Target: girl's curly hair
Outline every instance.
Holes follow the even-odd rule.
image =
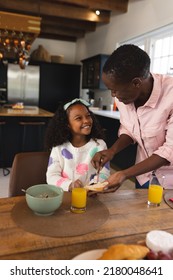
[[[60,104],[57,110],[54,115],[49,122],[47,128],[45,138],[45,149],[49,151],[54,147],[62,144],[71,140],[72,136],[71,132],[68,126],[68,117],[67,110],[64,110],[64,108],[63,104]],[[88,141],[92,138],[92,139],[96,140],[97,139],[104,139],[105,141],[105,136],[103,128],[101,126],[93,113],[89,109],[89,108],[79,101],[73,103],[70,107],[77,104],[81,104],[86,107],[90,114],[93,121],[93,124],[92,129],[90,134],[86,136]]]

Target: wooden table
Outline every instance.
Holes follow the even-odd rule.
[[[147,199],[147,190],[121,190],[121,188],[115,193],[99,195],[99,199],[109,208],[110,216],[106,223],[102,225],[99,229],[86,235],[71,237],[56,238],[52,237],[36,235],[25,231],[17,226],[11,218],[11,210],[15,204],[25,198],[24,197],[2,198],[0,200],[0,259],[9,259],[14,260],[29,259],[33,260],[38,259],[63,259],[61,260],[70,259],[79,254],[88,250],[106,248],[112,244],[123,242],[124,243],[135,243],[142,240],[145,240],[146,233],[151,230],[158,229],[165,230],[173,234],[173,209],[171,208],[163,201],[160,207],[154,208],[149,208],[146,203]]]

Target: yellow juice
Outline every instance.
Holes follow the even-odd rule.
[[[79,213],[81,213],[85,211],[86,209],[87,193],[86,189],[82,188],[74,188],[73,190],[72,188],[72,193],[71,208],[72,212]]]
[[[162,200],[163,192],[163,187],[159,185],[151,185],[149,186],[148,195],[148,201],[151,203],[156,204],[160,204]]]

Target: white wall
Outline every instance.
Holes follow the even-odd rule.
[[[64,63],[73,64],[75,64],[76,50],[76,43],[74,42],[69,42],[54,40],[37,38],[33,43],[32,45],[31,52],[36,49],[37,49],[39,45],[41,45],[48,51],[50,55],[63,55],[64,57]]]
[[[92,56],[96,54],[110,54],[115,49],[118,42],[124,41],[129,39],[143,34],[147,32],[168,24],[173,22],[173,0],[129,0],[128,11],[127,13],[117,15],[116,13],[112,14],[110,23],[106,25],[97,27],[96,32],[87,33],[84,39],[80,39],[77,43],[76,54],[76,62],[78,62],[82,59]]]

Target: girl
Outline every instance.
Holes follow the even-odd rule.
[[[82,99],[75,99],[67,103],[64,106],[60,105],[54,116],[51,120],[47,129],[46,146],[51,151],[46,177],[47,175],[47,183],[62,187],[64,191],[71,191],[72,187],[82,187],[96,182],[96,178],[98,177],[97,170],[91,165],[91,160],[95,153],[106,148],[106,144],[103,140],[103,131],[99,125],[93,113],[88,108],[90,104]],[[105,181],[109,177],[110,171],[109,164],[108,162],[99,173],[99,182]]]

